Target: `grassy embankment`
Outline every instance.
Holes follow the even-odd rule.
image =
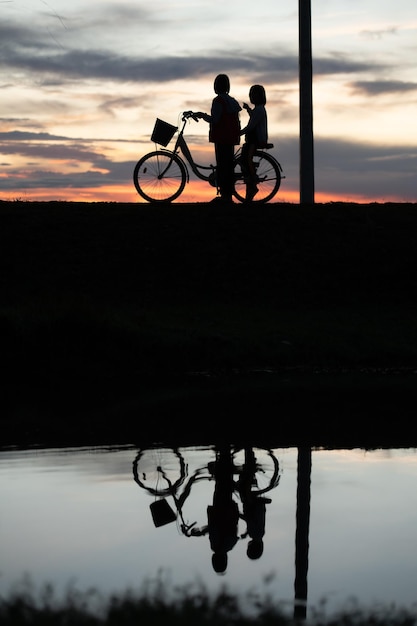
[[[48,420],[55,437],[69,437],[78,418],[89,438],[110,436],[111,424],[117,421],[121,439],[126,435],[122,425],[134,419],[151,428],[151,437],[173,436],[181,430],[201,437],[216,417],[223,423],[226,417],[234,434],[241,428],[244,413],[255,419],[259,435],[273,419],[281,443],[294,443],[301,431],[308,442],[324,443],[358,431],[371,432],[391,426],[400,423],[402,438],[415,444],[417,430],[413,424],[417,354],[417,204],[348,205],[328,204],[309,207],[281,204],[220,209],[207,204],[177,205],[0,202],[2,273],[0,321],[3,379],[7,387],[5,429],[34,436],[50,414],[63,416],[58,429]],[[355,444],[354,437],[345,436],[344,442]]]
[[[361,607],[351,600],[345,609],[327,615],[325,605],[314,609],[308,609],[307,613],[290,615],[288,607],[275,602],[269,595],[253,591],[241,596],[231,593],[226,586],[215,594],[209,594],[205,588],[197,583],[173,589],[157,581],[155,585],[147,583],[138,592],[130,591],[105,597],[94,590],[81,591],[75,588],[70,589],[63,599],[57,599],[52,585],[47,585],[36,594],[30,585],[14,591],[7,597],[0,598],[0,621],[3,626],[131,626],[138,624],[145,626],[169,625],[174,626],[292,626],[304,624],[311,626],[416,626],[417,614],[409,609],[392,606],[380,606],[370,609]],[[243,611],[242,606],[248,607]]]

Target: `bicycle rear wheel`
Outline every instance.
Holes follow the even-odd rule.
[[[280,469],[278,460],[272,450],[259,448],[255,448],[248,449],[245,453],[245,449],[235,450],[233,457],[233,461],[235,466],[240,474],[244,471],[250,471],[251,477],[251,493],[258,495],[263,494],[273,489],[278,485],[280,478]]]
[[[280,166],[276,159],[267,153],[262,151],[256,151],[254,155],[253,160],[257,177],[257,182],[258,192],[252,201],[256,203],[265,203],[272,199],[277,193],[280,187],[281,181],[281,171]],[[240,156],[235,162],[235,190],[234,194],[240,202],[244,202],[246,197],[246,186],[242,170],[242,162]]]
[[[186,183],[187,177],[185,166],[179,157],[175,154],[169,152],[159,151],[155,151],[146,155],[139,160],[134,169],[133,180],[137,192],[146,200],[150,202],[170,202],[177,198],[183,191]]]

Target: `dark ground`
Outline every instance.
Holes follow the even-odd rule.
[[[145,204],[0,202],[1,284],[0,330],[4,409],[0,418],[2,445],[179,442],[183,445],[209,443],[221,438],[237,441],[250,437],[254,445],[319,445],[341,447],[416,446],[417,302],[417,204],[329,204],[310,206],[272,204],[259,207],[238,205],[222,209],[206,204],[149,205]]]

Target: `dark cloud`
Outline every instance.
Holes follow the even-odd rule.
[[[376,80],[374,81],[354,81],[349,85],[354,93],[367,96],[372,95],[370,96],[398,93],[402,93],[417,90],[417,82],[409,82],[393,80]]]
[[[317,138],[315,142],[315,164],[317,184],[321,190],[325,190],[329,193],[339,193],[348,198],[358,194],[369,197],[373,195],[379,198],[397,196],[401,196],[403,201],[417,201],[417,148],[409,146],[391,146]]]
[[[12,131],[8,132],[0,133],[0,153],[4,155],[9,154],[13,154],[30,158],[34,162],[46,159],[52,162],[56,160],[60,162],[65,161],[79,164],[92,163],[97,169],[112,169],[115,164],[101,153],[101,152],[94,148],[94,144],[100,144],[100,140],[77,139],[43,133]],[[118,143],[125,143],[125,140],[117,140]]]
[[[116,97],[105,99],[99,107],[103,111],[112,115],[114,115],[114,111],[117,109],[130,109],[138,106],[138,102],[137,98],[129,97]]]
[[[16,171],[14,176],[10,176],[2,181],[1,186],[2,191],[20,193],[24,190],[46,188],[52,190],[56,189],[58,194],[61,189],[77,188],[88,189],[97,189],[104,186],[117,186],[132,180],[132,174],[135,162],[113,162],[106,161],[107,168],[103,171],[102,167],[95,164],[90,168],[76,172],[66,173],[59,171],[49,170],[33,167],[31,172],[28,176],[27,168],[23,171]]]
[[[87,162],[97,162],[99,156],[96,151],[74,143],[68,145],[63,143],[47,143],[25,142],[19,143],[7,142],[2,144],[0,150],[3,155],[8,154],[17,154],[21,156],[29,157],[35,160],[47,159],[50,161],[56,160],[61,162],[64,161],[72,161],[80,163]]]
[[[337,198],[341,196],[347,200],[360,196],[367,198],[398,198],[402,201],[417,202],[417,149],[409,146],[388,146],[326,138],[316,137],[314,144],[315,191]],[[281,195],[285,195],[286,185],[290,188],[297,188],[299,184],[299,143],[297,137],[284,137],[277,140],[275,155],[281,163],[286,177],[283,182]]]
[[[0,66],[3,70],[3,83],[10,85],[19,81],[40,86],[98,82],[152,84],[210,78],[220,70],[250,83],[254,81],[281,87],[298,82],[298,54],[269,46],[251,51],[247,48],[224,51],[220,49],[200,54],[184,49],[182,54],[159,56],[160,43],[152,50],[138,38],[138,47],[133,54],[112,50],[111,32],[105,29],[113,18],[118,26],[134,18],[125,15],[133,9],[115,3],[109,12],[89,17],[87,6],[84,24],[71,31],[71,20],[53,14],[47,15],[62,31],[64,37],[57,46],[57,32],[49,36],[49,27],[28,23],[13,23],[3,20],[0,24]],[[25,167],[8,165],[6,156],[1,188],[20,194],[23,188],[64,188],[89,188],[130,183],[134,162],[115,162],[103,148],[99,139],[70,138],[45,132],[23,132],[25,127],[44,129],[33,121],[13,118],[13,107],[1,121],[9,128],[23,129],[0,133],[0,151],[3,155],[19,155],[26,160]],[[403,190],[404,200],[415,201],[417,185],[417,151],[406,146],[389,147],[315,137],[315,164],[316,190],[348,198],[360,193],[365,197],[398,196],[398,187]],[[349,54],[334,53],[313,58],[314,76],[348,76],[354,74],[373,76],[388,76],[395,66],[385,67],[377,57],[361,59]],[[275,152],[283,166],[288,188],[297,188],[299,172],[299,146],[297,137],[275,139]],[[371,96],[411,92],[417,89],[417,83],[397,80],[354,80],[348,84],[355,93]],[[109,89],[103,89],[103,97],[97,94],[93,106],[109,115],[137,105],[135,98],[124,97],[119,88],[114,87],[109,94]],[[151,27],[149,22],[135,14],[134,19],[138,29],[149,34]],[[73,171],[66,173],[59,172],[63,160]],[[43,105],[51,110],[59,104],[49,101]],[[279,108],[280,123],[285,113],[284,107]],[[146,96],[141,96],[142,108]],[[150,147],[146,144],[143,153]]]
[[[237,76],[255,75],[264,81],[285,83],[296,79],[298,75],[298,54],[289,54],[276,50],[266,52],[234,50],[226,52],[212,50],[209,55],[195,55],[186,49],[182,55],[153,56],[151,57],[122,55],[110,49],[98,48],[81,49],[57,47],[54,40],[43,36],[34,28],[4,22],[0,27],[0,39],[2,43],[2,54],[0,58],[0,66],[10,71],[27,72],[35,82],[45,84],[57,84],[81,79],[104,81],[153,83],[192,79],[198,77],[211,76],[220,68]],[[345,74],[381,69],[376,61],[358,61],[343,54],[334,54],[330,56],[314,58],[314,72],[315,76]]]
[[[387,146],[316,137],[314,149],[315,155],[315,179],[316,191],[337,197],[344,196],[347,200],[358,196],[381,198],[400,197],[401,201],[415,202],[417,185],[417,149],[409,146]],[[97,188],[125,183],[130,184],[135,161],[117,162],[81,141],[66,140],[43,133],[43,142],[39,134],[31,133],[32,142],[12,141],[13,133],[9,133],[9,141],[5,141],[6,132],[0,137],[2,150],[5,154],[19,154],[28,158],[28,162],[23,169],[10,167],[6,172],[8,176],[2,179],[1,189],[19,195],[25,189],[48,188],[52,190],[75,188]],[[298,188],[299,167],[298,162],[299,146],[297,137],[283,137],[274,142],[276,147],[273,152],[281,163],[286,177],[283,182],[281,196],[285,198],[285,189]],[[64,173],[53,169],[53,160],[73,162],[76,167],[75,171]],[[51,165],[47,170],[43,167],[46,158]],[[148,141],[142,152],[148,151]],[[35,136],[39,141],[33,142]]]
[[[335,165],[335,154],[337,157],[339,166],[343,159],[343,169],[346,170],[356,171],[364,169],[368,171],[372,170],[381,171],[394,171],[398,172],[406,170],[409,171],[413,170],[417,173],[416,161],[417,159],[417,148],[410,146],[391,146],[342,140],[316,137],[315,142],[315,153],[319,160],[320,167],[329,168]]]
[[[56,81],[64,83],[69,79],[109,80],[120,82],[141,82],[156,83],[180,80],[189,80],[197,77],[212,76],[219,66],[226,72],[233,72],[235,76],[256,74],[283,83],[293,80],[298,77],[298,56],[253,54],[244,56],[232,54],[213,56],[171,56],[146,59],[118,55],[112,52],[97,50],[61,52],[52,56],[40,54],[36,56],[25,51],[19,51],[15,49],[7,54],[7,64],[11,68],[46,76],[54,76]],[[335,75],[379,69],[375,63],[356,62],[348,59],[337,58],[314,58],[314,75]],[[4,56],[1,65],[6,65]]]
[[[27,158],[25,166],[12,167],[4,172],[8,175],[1,180],[1,190],[19,193],[24,189],[48,188],[52,189],[67,188],[96,188],[105,185],[118,185],[131,179],[133,169],[135,164],[131,162],[126,163],[113,161],[91,145],[87,140],[79,140],[47,133],[40,133],[13,131],[0,133],[0,152],[4,155],[17,155]],[[57,162],[59,168],[62,168],[62,161],[71,164],[77,169],[68,173],[53,170],[53,162]],[[51,168],[45,171],[44,164],[47,160]],[[94,143],[101,141],[95,139]]]
[[[0,132],[0,140],[2,148],[2,152],[5,142],[12,141],[22,141],[22,142],[35,140],[38,141],[49,141],[56,140],[58,141],[67,139],[66,137],[57,135],[52,135],[46,132],[42,132],[38,133],[26,131],[21,131],[13,130],[15,131]]]
[[[360,73],[368,71],[375,71],[384,67],[375,61],[357,61],[351,56],[333,53],[335,54],[328,57],[313,57],[313,70],[315,75],[334,75],[341,74]]]

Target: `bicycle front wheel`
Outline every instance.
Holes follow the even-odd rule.
[[[257,179],[258,191],[252,201],[256,203],[265,203],[272,199],[277,193],[280,187],[281,181],[281,171],[280,166],[276,159],[267,153],[262,151],[256,151],[253,158]],[[246,186],[241,165],[242,165],[241,156],[235,162],[235,190],[234,194],[241,202],[245,201],[246,195]]]
[[[146,155],[139,160],[135,167],[133,175],[133,182],[138,193],[146,200],[150,202],[170,202],[177,198],[183,191],[186,183],[187,177],[185,166],[179,157],[173,153],[160,151],[155,151]]]
[[[178,449],[151,448],[140,450],[133,463],[133,474],[135,482],[141,487],[152,494],[158,496],[174,495],[184,480],[187,474],[187,470],[184,459]]]

